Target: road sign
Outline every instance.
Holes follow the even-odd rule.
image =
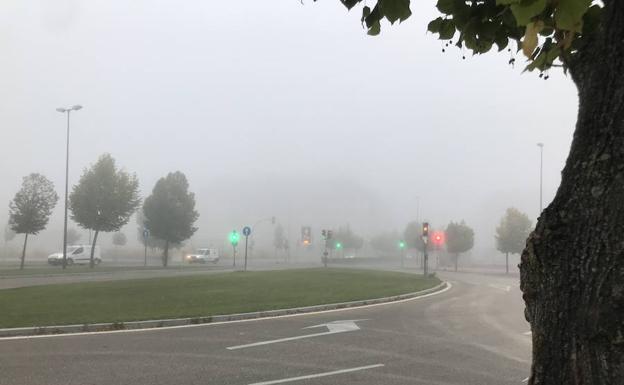
[[[143,238],[145,239],[149,238],[150,232],[147,228],[144,228],[143,231]]]
[[[247,237],[251,234],[251,228],[249,226],[245,226],[242,231],[243,235]]]

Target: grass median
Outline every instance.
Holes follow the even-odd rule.
[[[129,321],[206,316],[298,307],[383,297],[413,292],[432,287],[441,282],[436,278],[427,278],[408,273],[367,270],[334,269],[300,269],[294,270],[222,273],[198,276],[192,276],[39,286],[14,289],[0,290],[0,328]]]

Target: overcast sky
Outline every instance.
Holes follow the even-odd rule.
[[[64,179],[65,119],[54,108],[81,103],[85,108],[72,116],[70,183],[75,183],[83,169],[104,152],[112,153],[121,167],[138,174],[145,197],[159,177],[177,169],[186,173],[201,213],[197,238],[221,240],[223,231],[274,215],[296,232],[301,224],[336,226],[348,223],[365,236],[388,228],[402,231],[407,221],[416,219],[418,201],[420,216],[439,226],[461,218],[475,227],[479,249],[492,247],[494,227],[507,206],[517,206],[535,220],[539,206],[539,142],[544,142],[544,196],[547,203],[554,196],[572,136],[576,115],[576,91],[569,78],[555,70],[546,82],[534,74],[522,74],[523,58],[518,56],[516,69],[508,65],[510,52],[473,57],[453,47],[442,53],[443,44],[425,31],[427,22],[436,16],[435,1],[413,1],[414,16],[401,25],[383,26],[381,36],[369,38],[359,24],[360,9],[349,12],[336,0],[231,1],[115,0],[8,0],[0,4],[0,203],[0,220],[6,224],[8,204],[26,174],[39,171],[51,179],[62,196]],[[40,236],[57,239],[63,211],[59,202],[50,228]],[[128,236],[134,238],[133,221]]]

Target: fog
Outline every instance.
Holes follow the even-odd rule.
[[[348,225],[365,239],[383,231],[403,231],[408,221],[428,219],[433,227],[442,228],[450,221],[464,220],[475,229],[474,259],[489,263],[499,257],[494,248],[494,229],[507,207],[516,206],[535,221],[539,211],[539,141],[544,143],[544,200],[546,205],[555,195],[572,136],[577,101],[571,80],[556,70],[546,82],[535,74],[522,73],[523,61],[519,55],[515,69],[508,64],[510,52],[463,58],[461,50],[445,45],[426,32],[427,22],[436,16],[435,1],[413,2],[414,16],[401,25],[383,26],[381,36],[369,38],[359,24],[359,11],[348,12],[337,0],[311,1],[286,0],[278,1],[131,1],[25,0],[0,4],[0,67],[0,203],[0,222],[7,223],[9,204],[25,175],[37,171],[51,179],[62,198],[65,167],[65,118],[55,108],[79,103],[85,107],[71,116],[70,185],[75,184],[83,170],[108,151],[122,168],[139,176],[143,198],[149,194],[157,179],[175,170],[184,172],[196,197],[199,220],[189,247],[225,244],[227,232],[272,216],[284,226],[292,244],[299,239],[301,225],[310,225],[318,239],[321,229]],[[33,239],[32,254],[46,255],[62,245],[63,206],[61,197],[47,229]],[[266,223],[257,227],[257,242],[267,248],[272,242],[272,225]],[[136,245],[136,224],[133,219],[122,231]],[[102,237],[103,247],[110,247],[110,237]],[[9,244],[19,248],[20,236]]]

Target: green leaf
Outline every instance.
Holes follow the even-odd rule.
[[[439,11],[444,14],[452,14],[455,6],[456,0],[438,0],[437,4],[436,6]]]
[[[384,15],[388,20],[392,24],[398,20],[403,21],[411,16],[410,4],[410,0],[378,0],[381,4],[381,8]]]
[[[581,32],[582,27],[582,20],[583,16],[587,11],[591,4],[591,0],[560,0],[555,11],[555,22],[558,29]]]
[[[362,0],[341,0],[341,1],[349,10],[352,8]]]
[[[455,33],[455,25],[453,21],[449,19],[445,20],[443,20],[440,26],[440,30],[439,32],[441,41],[442,40],[447,40],[452,39]]]
[[[516,21],[518,25],[526,25],[530,22],[532,18],[538,15],[543,12],[546,6],[546,0],[524,0],[517,4],[511,5],[511,9],[515,17]],[[577,1],[575,0],[567,0],[570,1]]]
[[[429,23],[427,28],[429,32],[435,33],[439,33],[443,19],[440,17],[439,17],[434,20],[433,20]]]
[[[364,23],[365,19],[370,15],[371,11],[370,7],[366,6],[364,7],[363,8],[362,13],[361,22]]]
[[[368,35],[375,36],[379,34],[380,32],[380,24],[379,20],[374,21],[369,27],[368,31]]]
[[[498,50],[499,52],[503,50],[507,47],[509,40],[505,33],[500,33],[496,35],[495,42],[498,47]]]

